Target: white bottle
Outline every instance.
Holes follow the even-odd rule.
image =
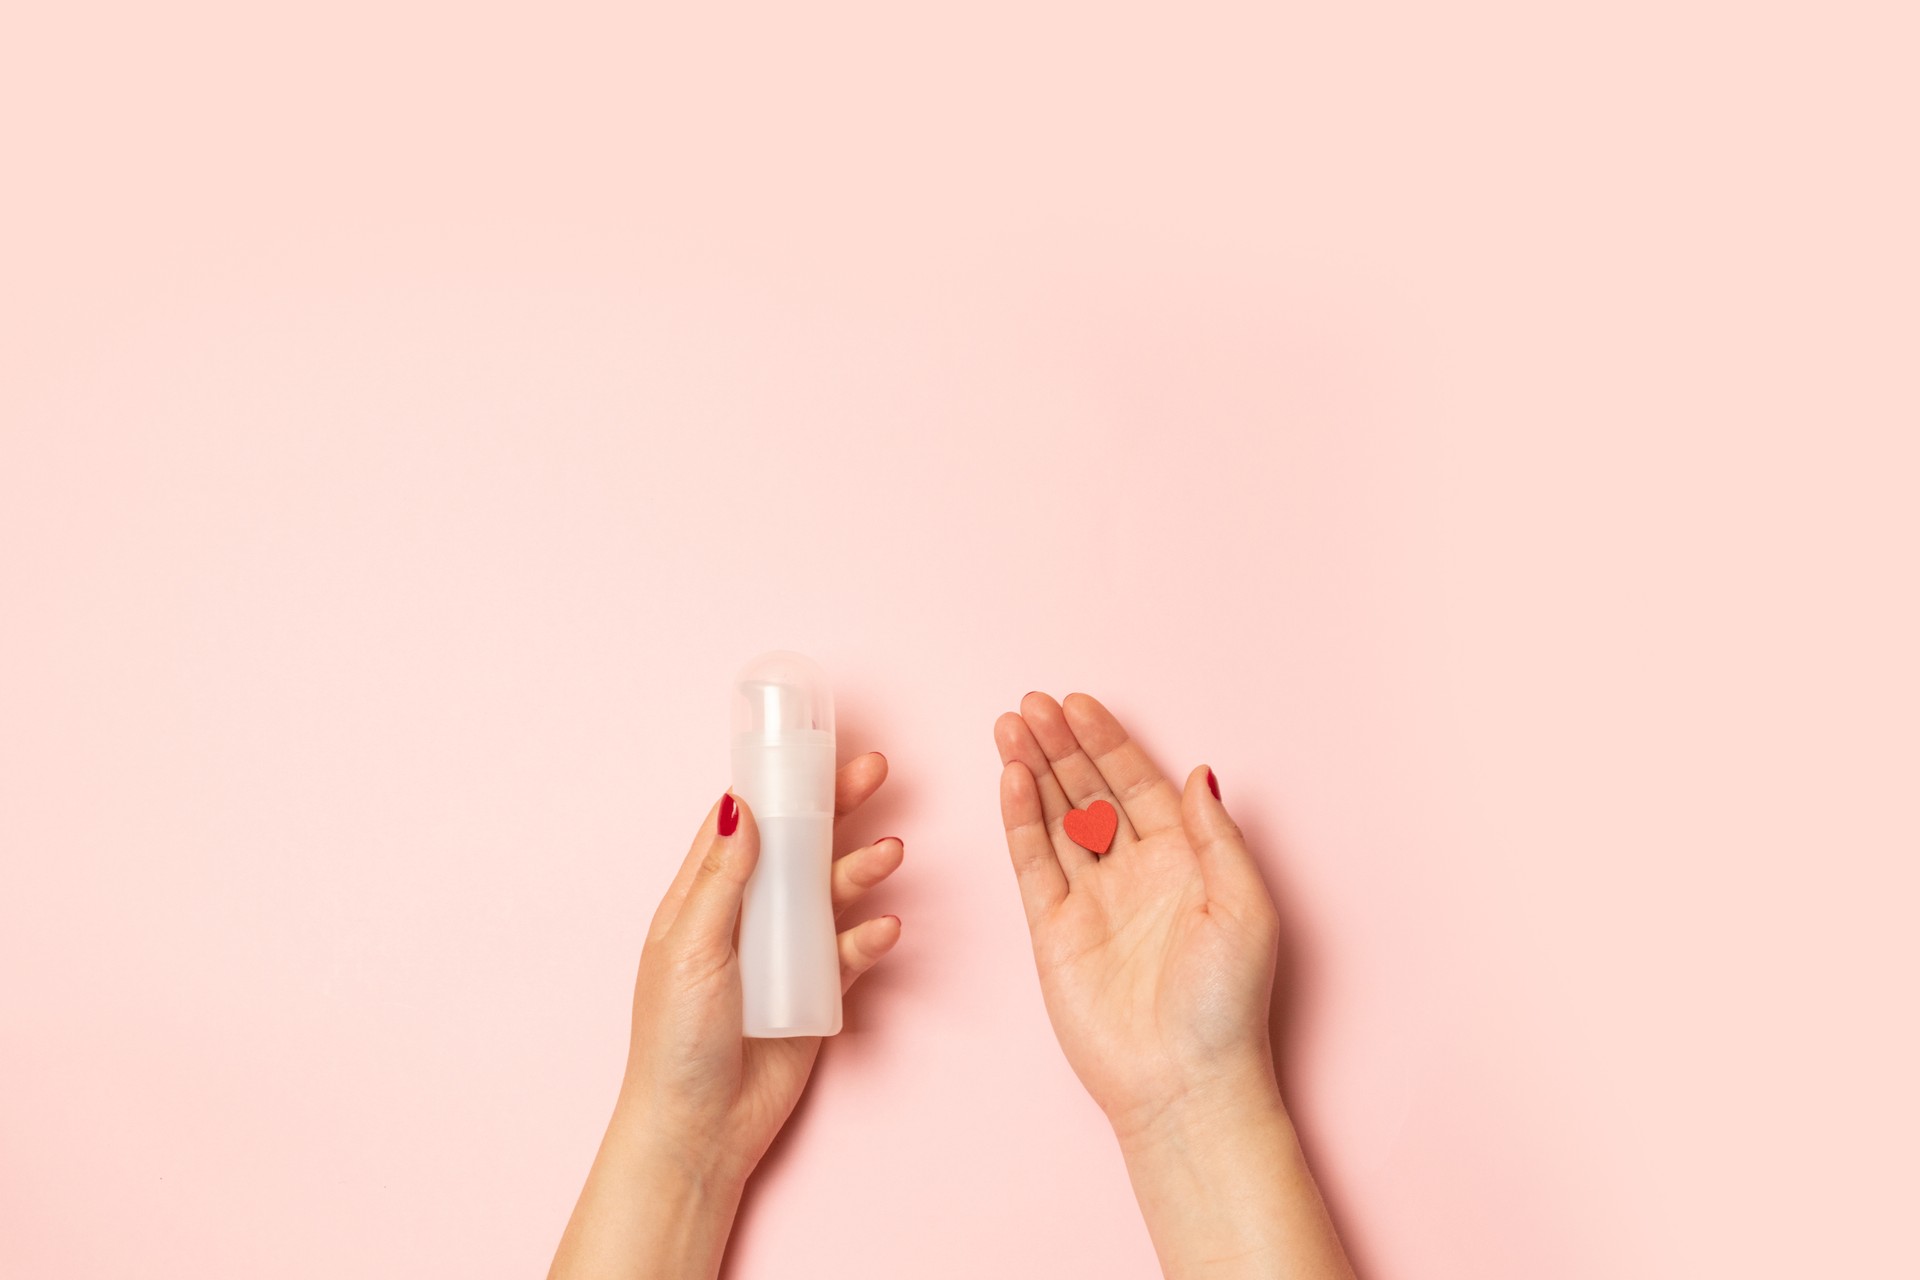
[[[760,858],[744,893],[738,946],[743,990],[744,1035],[763,1038],[836,1034],[842,1026],[840,978],[831,882],[835,773],[835,744],[831,690],[819,666],[796,652],[769,652],[754,659],[741,670],[735,685],[732,747],[733,789],[750,807],[759,830]]]

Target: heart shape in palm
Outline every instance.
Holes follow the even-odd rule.
[[[1118,815],[1113,805],[1105,800],[1096,800],[1085,809],[1071,809],[1064,815],[1063,826],[1068,839],[1098,855],[1104,855],[1110,847],[1117,830]]]

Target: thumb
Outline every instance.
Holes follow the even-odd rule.
[[[723,796],[713,827],[671,931],[684,949],[720,955],[731,950],[733,933],[747,882],[757,863],[759,848],[758,830],[750,809],[731,792]]]
[[[1186,834],[1197,856],[1209,899],[1238,915],[1270,908],[1271,901],[1258,866],[1245,844],[1241,831],[1220,801],[1219,786],[1211,768],[1202,764],[1189,776],[1182,797],[1182,818]]]

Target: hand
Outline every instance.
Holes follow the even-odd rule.
[[[1352,1279],[1276,1086],[1267,1023],[1279,934],[1275,909],[1239,831],[1222,805],[1211,769],[1196,768],[1177,792],[1098,701],[1076,693],[1062,705],[1033,692],[994,726],[1003,766],[999,792],[1007,838],[1028,920],[1043,996],[1058,1039],[1072,1067],[1114,1127],[1157,1254],[1168,1277],[1316,1277]],[[1119,825],[1108,853],[1100,858],[1065,837],[1064,815],[1102,798],[1115,806]]]
[[[820,1036],[749,1040],[742,1035],[742,996],[734,933],[744,889],[758,859],[758,833],[752,813],[730,793],[711,809],[652,920],[640,959],[628,1063],[615,1114],[549,1274],[555,1278],[715,1275],[744,1183],[796,1105],[819,1051]],[[903,843],[889,837],[838,857],[831,873],[835,909],[850,905],[900,867]],[[838,935],[843,990],[892,948],[901,934],[897,917],[883,916],[849,927]],[[848,814],[872,795],[887,776],[885,757],[870,752],[841,767],[836,778],[836,814]]]
[[[1276,912],[1256,866],[1220,800],[1209,768],[1196,768],[1178,792],[1098,701],[1081,693],[1068,696],[1063,706],[1044,694],[1032,693],[994,725],[1003,766],[1000,789],[1004,826],[1026,911],[1045,1004],[1068,1062],[1124,1140],[1147,1130],[1172,1108],[1196,1101],[1228,1101],[1275,1090],[1267,1020],[1279,936]],[[1061,823],[1069,808],[1084,808],[1101,798],[1114,805],[1120,821],[1109,853],[1099,858],[1066,837]]]
[[[734,930],[745,886],[758,859],[758,828],[746,804],[728,795],[711,810],[651,923],[636,982],[630,1054],[620,1105],[644,1116],[654,1141],[685,1157],[715,1164],[722,1173],[745,1179],[796,1105],[821,1045],[820,1036],[760,1039],[742,1037],[742,994]],[[833,907],[841,911],[888,877],[902,863],[903,842],[888,837],[835,860],[832,877]],[[843,990],[890,950],[901,935],[898,918],[884,915],[844,930],[839,937]],[[885,757],[871,752],[842,766],[836,777],[836,816],[850,813],[876,792],[887,774]],[[731,835],[720,836],[717,825],[727,802],[737,804],[738,825]]]

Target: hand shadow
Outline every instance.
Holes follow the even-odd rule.
[[[1312,986],[1313,960],[1302,944],[1301,914],[1296,907],[1284,869],[1290,864],[1288,840],[1249,804],[1234,812],[1273,900],[1280,925],[1280,941],[1269,1014],[1269,1035],[1277,1081],[1326,1207],[1357,1277],[1369,1274],[1357,1238],[1340,1227],[1348,1218],[1346,1194],[1324,1166],[1313,1158],[1314,1144],[1310,1124],[1304,1122],[1293,1083],[1295,1065],[1288,1051],[1294,1030],[1299,1026],[1315,994]]]

